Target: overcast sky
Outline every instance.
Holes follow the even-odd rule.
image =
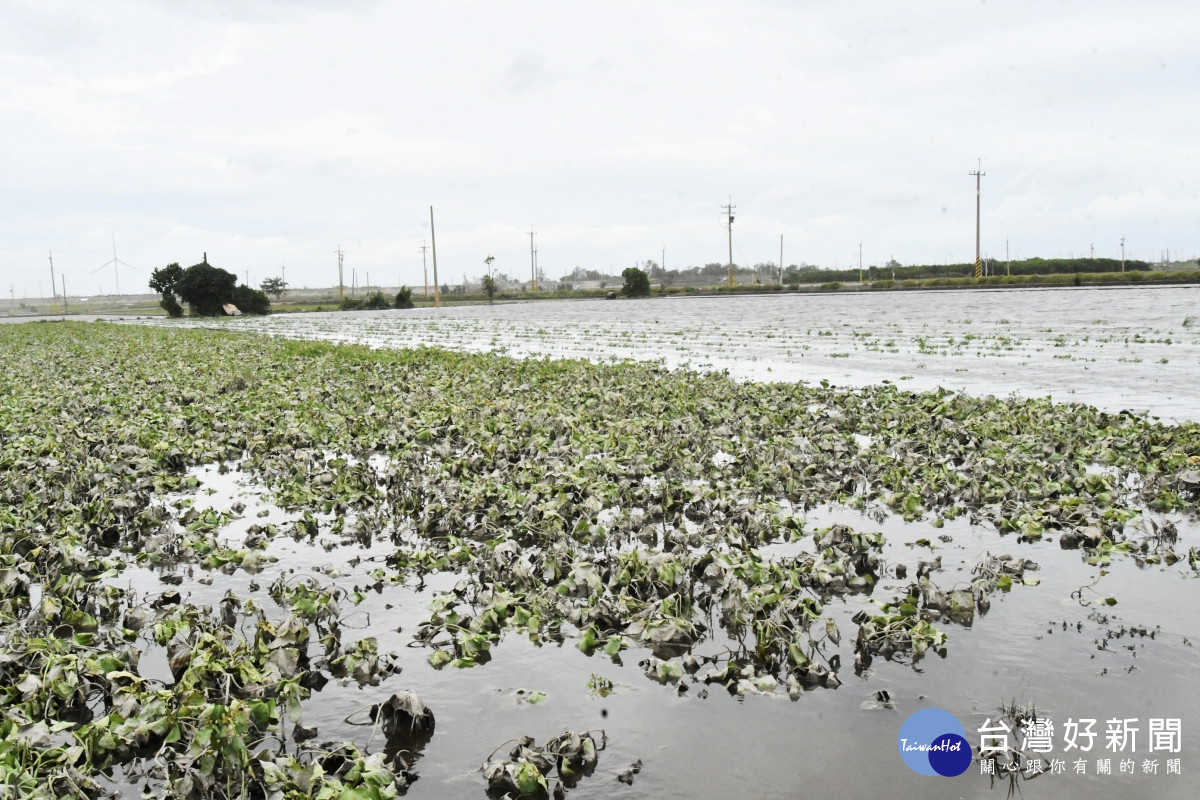
[[[786,264],[856,265],[860,238],[865,264],[966,262],[974,258],[975,167],[982,157],[983,250],[995,258],[1039,256],[1118,256],[1123,233],[1130,258],[1193,257],[1200,251],[1200,3],[1188,2],[708,2],[299,2],[295,0],[88,2],[0,0],[0,289],[48,295],[50,250],[71,294],[113,290],[112,235],[121,261],[120,290],[144,292],[150,271],[171,261],[191,265],[203,256],[255,284],[282,271],[293,286],[335,284],[338,245],[361,282],[422,285],[421,246],[430,239],[429,206],[434,206],[440,279],[451,283],[482,274],[487,254],[509,275],[529,276],[529,230],[535,230],[539,265],[555,279],[578,266],[615,271],[665,254],[668,268],[727,260],[720,206],[733,196],[735,262],[778,262],[781,233]]]

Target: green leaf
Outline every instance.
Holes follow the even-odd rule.
[[[251,719],[255,726],[260,729],[264,729],[272,723],[275,709],[274,704],[266,701],[252,701],[249,705]]]
[[[548,787],[544,777],[536,765],[524,761],[515,770],[514,781],[521,794],[527,796],[548,792]]]
[[[589,652],[595,649],[598,639],[598,633],[594,626],[590,626],[581,632],[579,643],[577,644],[578,649],[584,652]]]

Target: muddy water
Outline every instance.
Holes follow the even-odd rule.
[[[318,725],[320,737],[369,743],[372,728],[362,725],[364,709],[400,690],[414,690],[437,715],[436,733],[410,759],[420,778],[407,794],[415,799],[484,796],[478,767],[494,747],[525,734],[542,741],[564,730],[604,729],[609,740],[596,771],[568,794],[573,798],[816,797],[918,796],[940,798],[1008,796],[1010,781],[980,775],[977,763],[957,778],[926,778],[909,771],[897,756],[897,736],[903,720],[915,710],[937,706],[959,717],[974,747],[978,728],[1011,703],[1034,707],[1056,725],[1054,752],[1044,756],[1065,760],[1068,771],[1019,782],[1024,797],[1193,797],[1200,782],[1200,702],[1195,642],[1200,642],[1200,583],[1187,564],[1139,566],[1131,557],[1117,555],[1103,572],[1050,539],[1028,544],[958,519],[942,527],[828,506],[797,512],[809,530],[839,522],[887,536],[883,559],[908,567],[908,580],[885,579],[870,593],[830,599],[828,607],[844,634],[838,652],[844,665],[854,663],[853,614],[903,593],[921,562],[941,557],[941,570],[930,575],[943,590],[968,585],[973,566],[991,554],[1009,553],[1038,562],[1037,583],[993,594],[991,609],[968,624],[938,623],[949,635],[943,655],[879,657],[859,676],[843,665],[838,689],[814,689],[791,701],[784,691],[741,697],[684,677],[685,692],[651,681],[637,664],[651,653],[636,647],[615,658],[579,652],[573,639],[539,647],[511,633],[492,649],[490,662],[470,669],[430,668],[426,650],[409,645],[434,593],[451,588],[457,575],[433,575],[423,585],[386,585],[376,592],[370,573],[408,532],[383,530],[361,540],[330,532],[327,518],[315,538],[276,535],[265,552],[277,560],[255,572],[129,568],[113,581],[151,594],[173,588],[201,604],[217,606],[227,591],[253,599],[275,619],[286,613],[265,591],[279,577],[365,591],[361,604],[342,599],[345,644],[372,635],[403,669],[374,687],[334,679],[305,703],[304,723]],[[224,511],[241,502],[245,507],[220,535],[223,543],[236,548],[250,522],[273,523],[283,532],[296,517],[272,505],[265,490],[242,472],[196,469],[199,488],[164,500]],[[1095,718],[1100,734],[1081,774],[1075,774],[1075,754],[1065,752],[1061,732],[1067,718]],[[1148,753],[1151,717],[1180,718],[1183,729],[1181,753]],[[1105,750],[1106,719],[1138,719],[1137,753],[1114,754]],[[1200,543],[1200,527],[1194,519],[1155,517],[1178,525],[1178,552]],[[169,679],[164,655],[151,646],[140,664],[141,674]],[[763,547],[763,555],[779,558],[815,547],[808,537]],[[587,688],[594,673],[613,681],[614,693],[601,698]],[[637,759],[644,765],[630,787],[615,779]],[[697,653],[717,652],[725,642],[715,625],[716,637],[697,646]],[[1112,776],[1096,775],[1097,758],[1112,758]],[[532,705],[522,699],[531,689],[546,693],[545,702]],[[1119,774],[1122,757],[1135,759],[1136,774]],[[1167,758],[1179,758],[1182,775],[1167,775]],[[1158,775],[1143,773],[1145,760],[1157,760]],[[886,690],[893,708],[881,707],[875,694]],[[161,583],[171,573],[184,580],[178,587]]]
[[[499,350],[518,355],[583,357],[591,359],[632,358],[727,371],[736,378],[754,380],[827,380],[838,385],[864,385],[889,380],[916,391],[942,386],[975,394],[1049,396],[1056,400],[1082,402],[1109,410],[1140,409],[1167,419],[1200,419],[1200,393],[1194,390],[1200,369],[1200,286],[1146,288],[891,292],[656,298],[640,301],[560,301],[397,311],[275,315],[267,318],[238,318],[207,323],[295,338],[367,343],[383,347],[435,346],[469,350]]]

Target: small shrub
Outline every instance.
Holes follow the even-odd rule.
[[[165,310],[170,318],[179,318],[183,316],[183,308],[173,293],[169,292],[165,292],[160,302],[160,306]]]
[[[360,298],[344,297],[339,304],[339,309],[344,311],[353,310],[362,310],[364,306],[363,302]]]
[[[392,305],[382,291],[375,291],[368,296],[364,302],[363,307],[366,309],[374,310],[387,309]]]
[[[233,302],[243,314],[265,315],[270,313],[270,300],[265,292],[243,285],[238,285],[233,292]]]
[[[396,295],[393,302],[393,306],[398,309],[409,309],[414,308],[414,304],[412,300],[412,289],[406,286],[402,286]]]
[[[838,291],[841,287],[841,282],[829,282],[820,285],[820,291]]]

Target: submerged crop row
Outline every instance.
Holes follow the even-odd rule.
[[[100,796],[120,786],[143,786],[166,797],[394,797],[419,775],[413,755],[428,743],[435,711],[420,704],[421,669],[484,668],[504,636],[563,643],[615,660],[634,654],[646,676],[682,691],[699,684],[747,695],[838,686],[839,671],[868,669],[873,659],[918,660],[926,650],[952,648],[952,627],[986,611],[994,593],[1036,582],[1031,559],[991,555],[966,580],[942,574],[939,561],[886,559],[882,534],[839,525],[815,530],[803,522],[803,509],[832,502],[934,524],[963,517],[1026,541],[1074,548],[1097,569],[1115,557],[1196,569],[1200,551],[1179,544],[1166,514],[1195,514],[1200,486],[1200,429],[1042,401],[908,393],[889,385],[850,390],[813,385],[736,383],[726,377],[633,364],[604,365],[417,350],[391,352],[208,331],[39,323],[0,330],[7,368],[0,382],[0,780],[20,796]],[[479,785],[513,793],[547,792],[555,769],[566,790],[594,768],[605,736],[566,732],[540,750],[524,738],[507,760],[481,751]],[[440,572],[452,579],[427,595],[420,625],[405,633],[426,657],[401,677],[395,658],[348,618],[372,591],[409,603]],[[332,679],[387,687],[370,706],[362,736],[330,741],[305,720],[305,707]],[[244,503],[207,507],[194,475],[203,468],[236,472],[261,487],[283,516],[248,519]],[[340,548],[344,571],[271,572],[275,543],[286,538]],[[121,578],[134,570],[158,570],[159,584],[149,587]],[[834,599],[860,598],[851,617],[830,612]],[[354,548],[369,543],[384,548],[374,563]],[[216,591],[216,602],[199,600],[202,586]],[[612,689],[597,675],[593,692]]]

